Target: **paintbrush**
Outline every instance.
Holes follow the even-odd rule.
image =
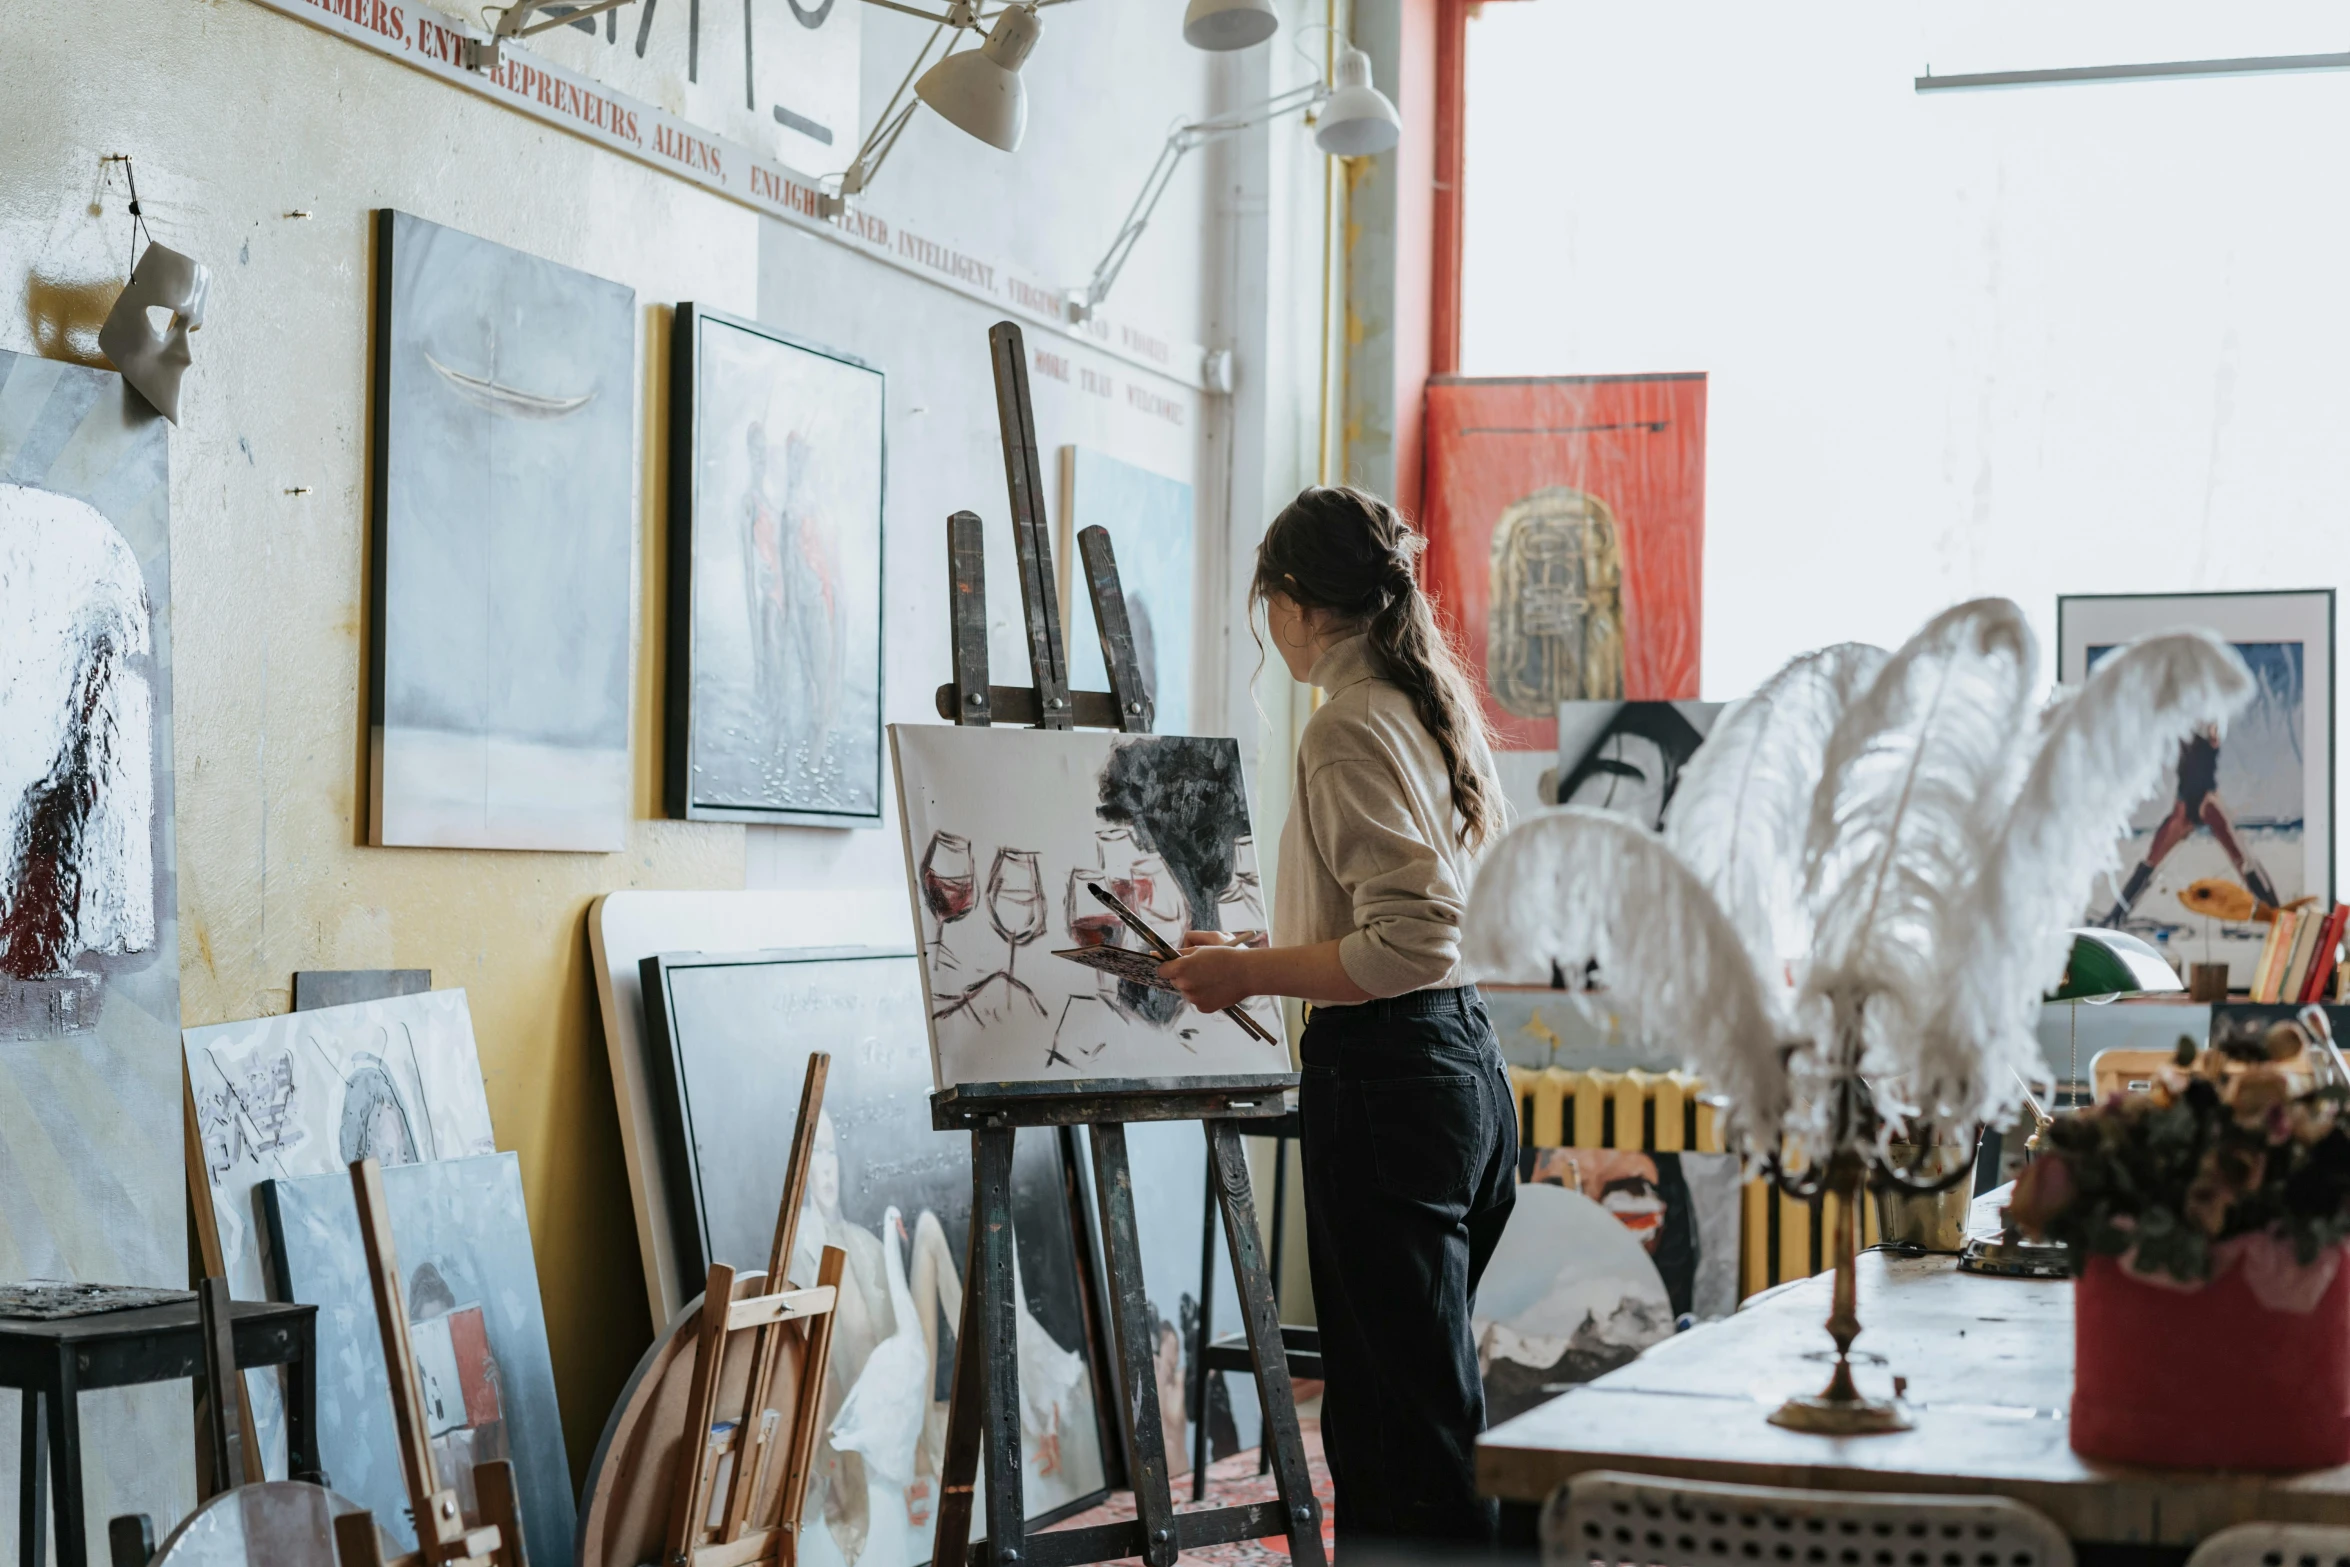
[[[1174,961],[1183,955],[1146,923],[1136,912],[1097,882],[1086,884],[1094,898],[1115,913],[1163,961]],[[1223,1009],[1224,1014],[1234,1020],[1247,1032],[1264,1043],[1279,1047],[1283,1044],[1237,1004]]]

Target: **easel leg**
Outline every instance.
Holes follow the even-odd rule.
[[[973,1512],[973,1486],[979,1458],[980,1394],[983,1364],[977,1274],[981,1225],[975,1201],[964,1267],[964,1288],[956,1342],[955,1369],[941,1463],[941,1495],[933,1546],[933,1567],[965,1567]]]
[[[1316,1503],[1289,1379],[1287,1356],[1258,1230],[1239,1122],[1212,1119],[1204,1122],[1244,1323],[1256,1368],[1266,1448],[1272,1455],[1278,1493],[1287,1511],[1292,1567],[1322,1567],[1325,1562]]]
[[[1024,1559],[1024,1488],[1017,1336],[1019,1302],[1015,1285],[1011,1192],[1015,1131],[1009,1127],[983,1129],[974,1133],[975,1198],[973,1216],[975,1255],[967,1290],[976,1289],[980,1306],[980,1334],[972,1347],[984,1365],[979,1393],[981,1445],[986,1461],[986,1493],[989,1536],[988,1567],[1013,1567]]]
[[[1092,1125],[1091,1137],[1114,1332],[1120,1363],[1120,1385],[1126,1415],[1131,1478],[1143,1537],[1143,1559],[1151,1567],[1172,1567],[1177,1553],[1164,1433],[1156,1385],[1152,1339],[1155,1329],[1143,1284],[1124,1125],[1111,1121]]]

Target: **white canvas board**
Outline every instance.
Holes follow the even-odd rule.
[[[1148,990],[1054,955],[1055,950],[1095,944],[1142,945],[1084,890],[1096,882],[1126,900],[1163,939],[1177,947],[1189,930],[1263,930],[1266,923],[1236,742],[1228,739],[893,724],[890,729],[912,903],[923,947],[937,1085],[1271,1073],[1289,1070],[1286,1046],[1263,1044],[1226,1015],[1200,1015],[1172,992]],[[1256,997],[1249,1013],[1277,1040],[1283,1024],[1275,1003]]]
[[[822,946],[904,946],[912,941],[903,893],[895,888],[842,888],[819,893],[775,891],[620,891],[603,896],[591,907],[588,924],[602,1023],[613,1080],[651,1320],[665,1324],[702,1285],[699,1279],[686,1289],[679,1278],[669,1216],[672,1211],[660,1154],[658,1114],[647,1063],[640,961],[654,954]]]
[[[371,1155],[387,1166],[487,1155],[496,1147],[464,990],[454,989],[183,1030],[183,1051],[224,1267],[235,1298],[268,1299],[267,1228],[258,1192],[265,1180],[345,1173],[351,1160]],[[272,1475],[283,1475],[285,1435],[277,1375],[264,1370],[246,1375],[265,1461]]]

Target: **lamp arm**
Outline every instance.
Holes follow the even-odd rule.
[[[1069,304],[1072,320],[1086,321],[1106,298],[1150,221],[1183,158],[1196,147],[1231,136],[1289,113],[1311,109],[1327,99],[1330,90],[1319,80],[1276,96],[1252,108],[1179,126],[1168,138],[1129,211],[1121,229],[1079,296]]]
[[[937,25],[915,57],[842,176],[841,196],[828,199],[826,216],[838,216],[838,203],[866,189],[901,135],[919,101],[906,101],[909,91],[943,33],[955,26],[953,18],[935,19]]]
[[[480,72],[493,71],[501,62],[503,44],[587,19],[633,2],[629,0],[595,0],[559,15],[532,21],[533,15],[549,4],[551,0],[512,0],[511,4],[499,8],[499,20],[488,39],[466,39],[463,52],[465,67]]]

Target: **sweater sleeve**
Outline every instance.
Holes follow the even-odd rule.
[[[1405,786],[1390,764],[1378,760],[1349,758],[1330,761],[1310,774],[1305,785],[1319,856],[1351,901],[1354,931],[1340,938],[1340,962],[1351,979],[1376,998],[1398,995],[1439,983],[1457,964],[1466,890],[1458,886],[1446,861],[1423,837],[1405,799]]]

